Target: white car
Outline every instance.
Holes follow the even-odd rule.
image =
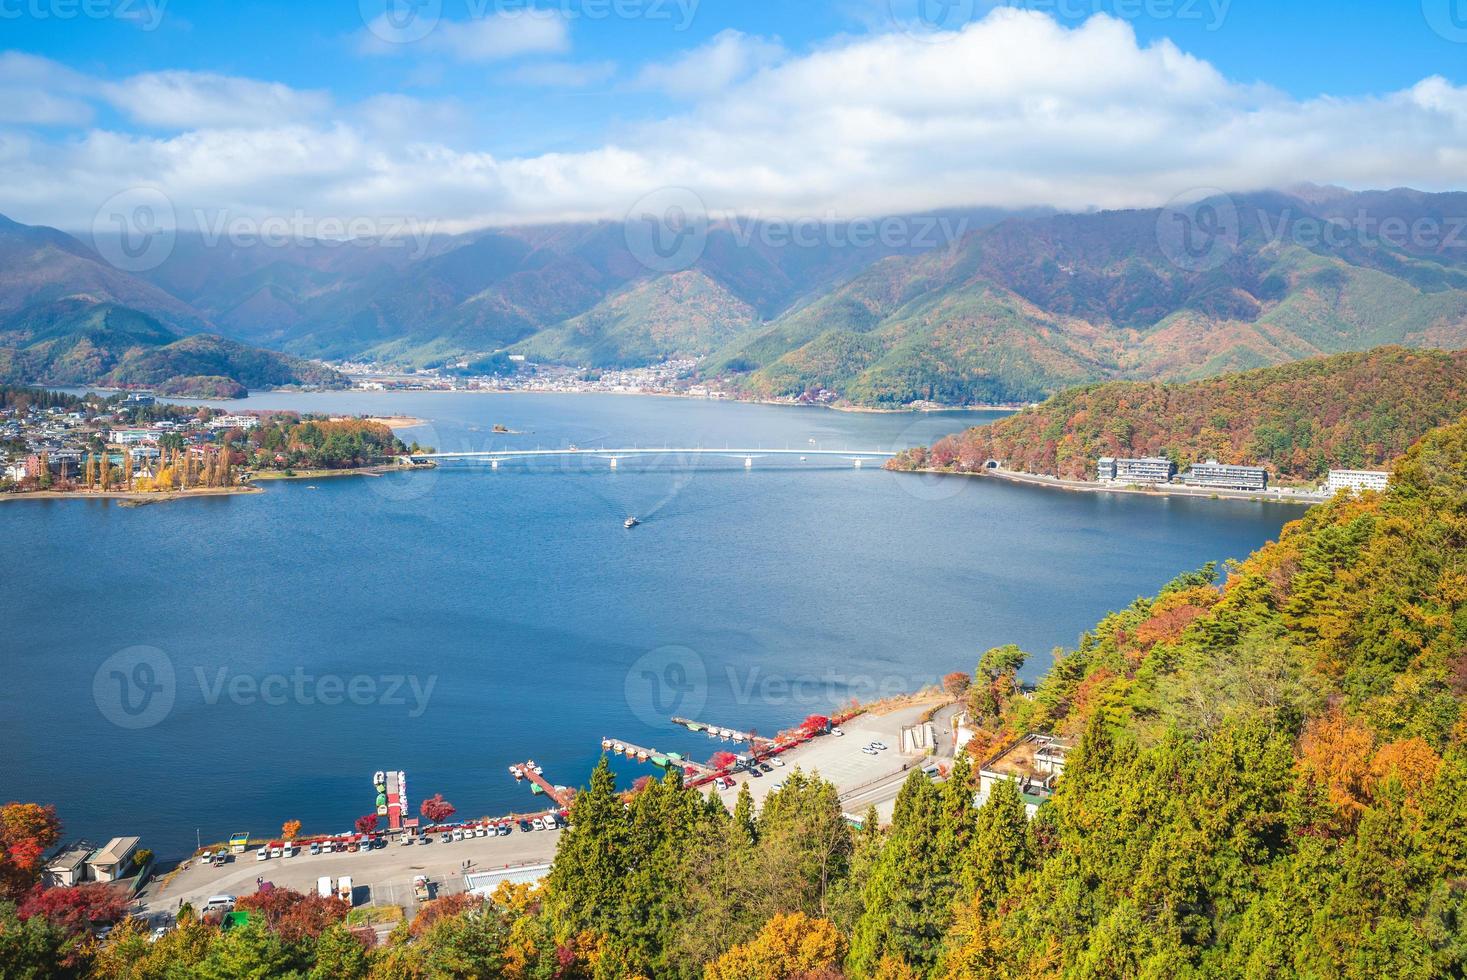
[[[537,831],[542,831],[546,829],[545,820],[541,817],[536,817],[532,822],[533,829]]]
[[[888,749],[888,746],[884,743],[880,741],[875,741],[871,743],[873,747],[880,751]]]
[[[462,841],[464,838],[464,832],[461,828],[453,832],[453,841]]]
[[[861,748],[861,752],[868,755],[874,756],[878,754],[875,749],[868,745]]]
[[[784,761],[776,755],[770,760],[774,766],[779,767],[783,767],[786,765]]]
[[[832,727],[829,733],[837,737],[841,737],[845,734],[842,729],[838,727]]]
[[[773,789],[776,791],[782,790],[786,784],[782,781],[778,781],[773,785]]]
[[[489,833],[488,827],[484,825],[479,825],[476,830],[476,837],[487,837]]]
[[[261,848],[256,853],[256,861],[265,861],[269,859],[269,850],[266,848]]]
[[[149,940],[150,943],[155,943],[167,935],[168,931],[167,927],[163,926],[159,926],[154,929],[150,935]]]

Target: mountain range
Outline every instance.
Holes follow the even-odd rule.
[[[585,367],[636,366],[673,358],[702,358],[698,374],[748,396],[783,398],[823,391],[855,404],[894,407],[921,400],[958,404],[1034,401],[1075,384],[1118,379],[1189,379],[1386,344],[1444,348],[1467,347],[1467,193],[1433,194],[1404,189],[1363,192],[1309,186],[1216,199],[1180,214],[1190,222],[1220,221],[1225,248],[1201,254],[1169,230],[1178,213],[1158,209],[1069,213],[985,209],[887,220],[908,234],[858,239],[855,223],[826,222],[797,242],[770,221],[713,220],[695,262],[660,272],[639,261],[624,225],[609,222],[531,226],[408,239],[235,245],[181,232],[166,262],[137,276],[111,268],[81,240],[52,229],[0,222],[0,375],[21,380],[133,378],[169,369],[133,365],[145,353],[205,334],[214,364],[183,364],[256,386],[267,375],[238,363],[248,349],[267,348],[300,358],[365,359],[416,367],[444,366],[505,353]],[[309,365],[255,352],[256,365],[305,380]]]

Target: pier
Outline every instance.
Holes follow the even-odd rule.
[[[662,752],[617,739],[603,738],[600,743],[604,751],[625,756],[640,761],[647,762],[662,768],[676,766],[688,774],[700,779],[718,775],[718,771],[706,765],[688,759],[676,752]]]
[[[691,732],[708,734],[709,736],[741,743],[748,743],[751,749],[757,754],[768,751],[776,746],[777,739],[760,736],[752,732],[743,731],[683,718],[675,717],[670,720],[675,724],[686,728]]]
[[[562,809],[569,806],[572,793],[551,784],[538,769],[537,765],[531,760],[516,766],[511,766],[510,770],[517,780],[526,779],[542,793]]]

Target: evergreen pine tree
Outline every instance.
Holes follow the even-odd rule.
[[[616,923],[627,861],[628,813],[615,789],[615,779],[604,756],[593,773],[589,789],[577,795],[572,805],[571,828],[563,833],[546,884],[545,910],[555,924],[558,938],[569,939],[586,930],[609,934]]]
[[[943,930],[936,904],[940,898],[942,870],[938,844],[941,825],[941,797],[926,773],[914,769],[897,797],[891,829],[864,894],[865,910],[857,924],[847,965],[858,978],[874,975],[884,956],[891,955],[925,973],[935,962],[941,950]]]
[[[963,890],[980,901],[987,908],[994,908],[1007,892],[1015,877],[1033,865],[1035,849],[1024,804],[1016,782],[1004,779],[995,785],[977,816],[976,824],[963,859],[960,876]]]

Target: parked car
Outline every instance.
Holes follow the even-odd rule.
[[[453,834],[449,832],[443,832],[438,840],[443,843],[451,843],[454,839]]]
[[[786,765],[784,761],[776,755],[771,760],[774,766],[779,767],[783,767]]]
[[[761,778],[762,774],[757,767],[752,767],[748,770],[751,777],[757,778]]]
[[[150,943],[155,943],[167,935],[169,929],[165,926],[159,926],[154,929],[150,935],[149,940]]]
[[[534,830],[539,831],[546,829],[544,819],[541,817],[535,817],[531,822]]]
[[[415,844],[416,839],[415,835],[410,834],[406,834],[401,841],[401,845],[406,846]]]
[[[844,734],[843,730],[837,726],[835,726],[830,729],[830,734],[837,737],[842,737]]]
[[[773,771],[773,767],[767,762],[762,762],[758,765],[761,772],[768,773]]]
[[[861,748],[861,752],[868,755],[874,756],[878,754],[876,750],[868,745]]]
[[[309,846],[309,854],[314,855],[320,854],[322,849],[320,842],[312,842]]]
[[[786,784],[782,781],[778,781],[773,785],[773,789],[776,791],[782,790]]]
[[[213,852],[205,851],[198,857],[201,863],[206,866],[212,865],[214,858]]]
[[[264,861],[268,860],[270,856],[268,848],[261,847],[256,853],[256,861]]]
[[[270,858],[281,858],[283,854],[283,848],[279,845],[272,844],[270,848]]]
[[[417,841],[419,845],[423,845],[425,846],[432,843],[432,837],[427,834],[419,834],[417,837]]]
[[[497,835],[509,835],[513,833],[513,828],[509,822],[503,822],[497,825]]]
[[[523,832],[529,832],[533,830],[533,827],[529,820],[525,819],[521,819],[519,823],[520,830]]]
[[[464,838],[464,832],[462,829],[458,829],[452,832],[452,839],[455,841],[462,841]]]
[[[875,741],[871,743],[873,747],[879,750],[887,750],[888,746],[884,743],[880,741]]]
[[[475,833],[477,837],[487,837],[489,833],[488,825],[479,825],[476,829]]]

